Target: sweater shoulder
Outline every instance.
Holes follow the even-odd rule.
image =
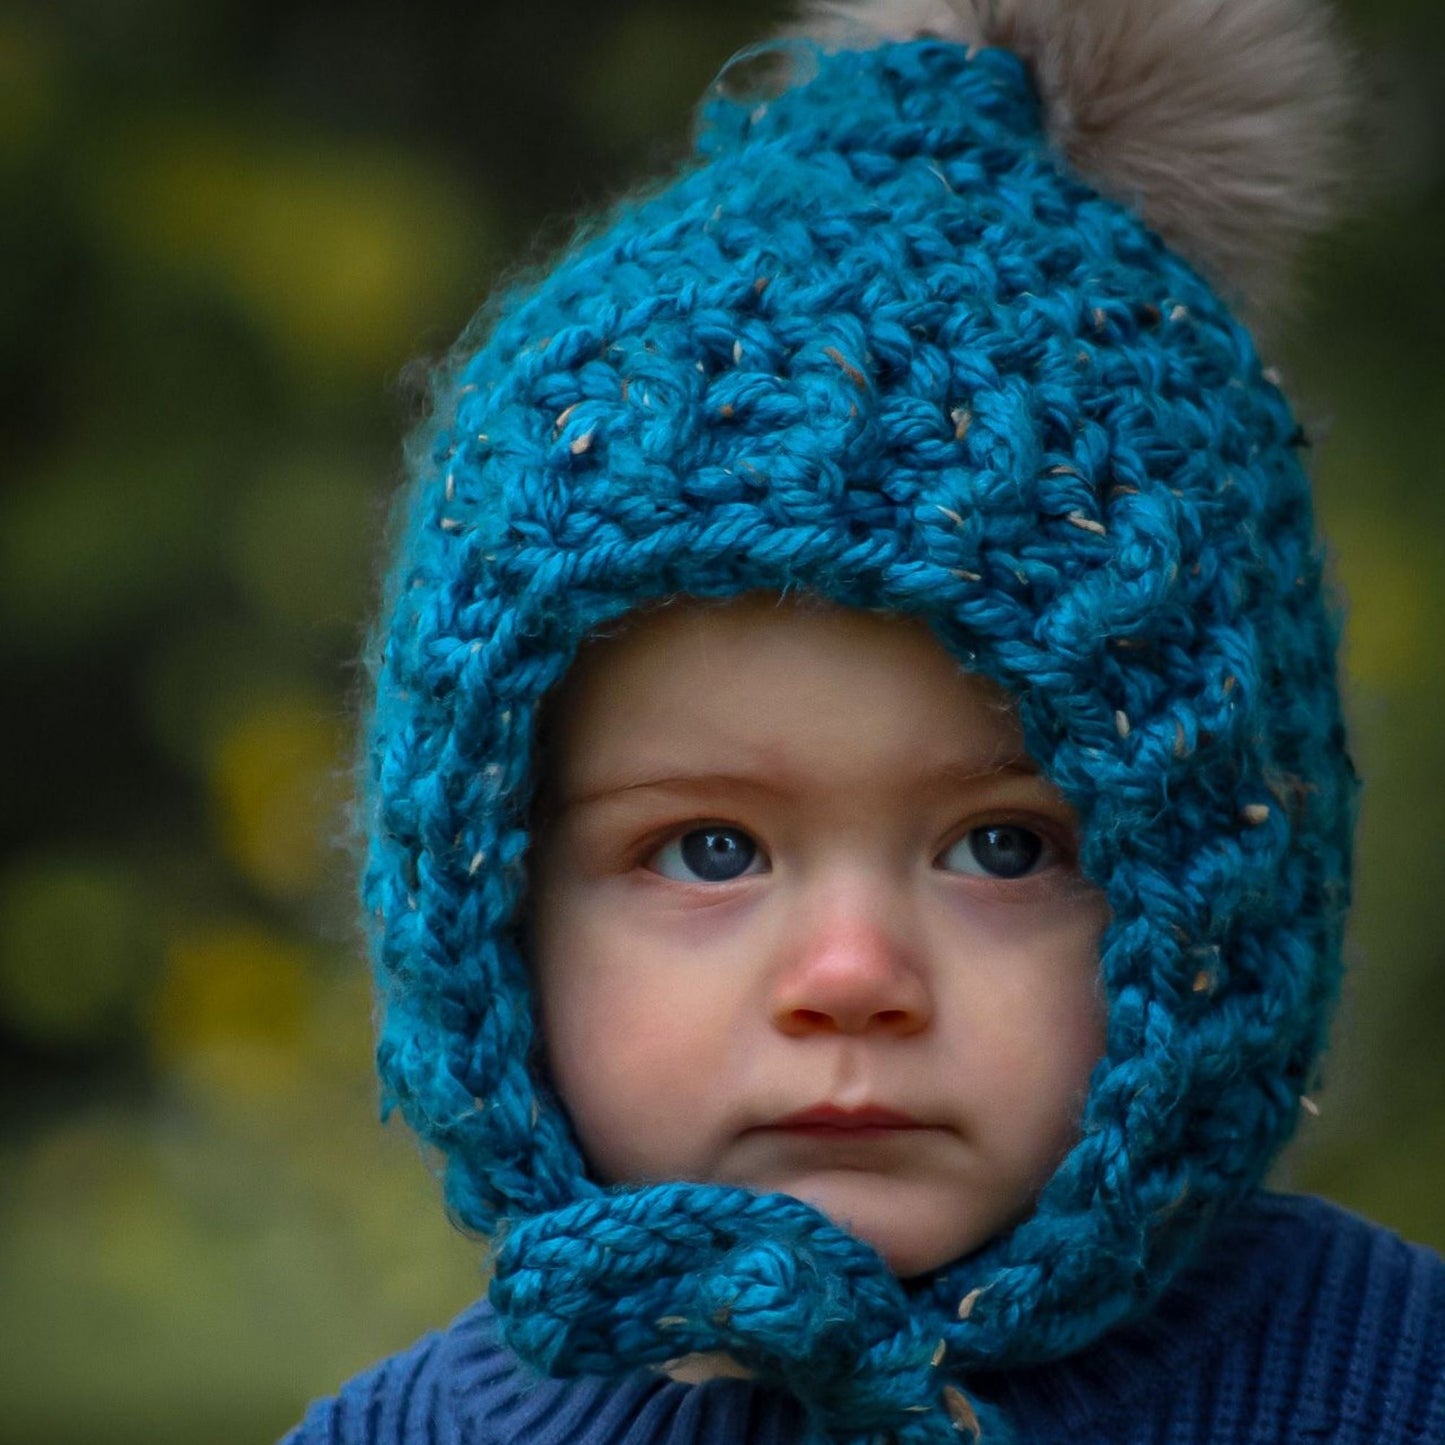
[[[446,1331],[429,1334],[411,1348],[368,1369],[344,1385],[336,1395],[316,1402],[281,1445],[732,1445],[744,1439],[752,1445],[796,1445],[805,1435],[802,1408],[790,1397],[747,1380],[720,1378],[688,1386],[651,1371],[636,1371],[621,1378],[546,1379],[529,1370],[500,1342],[492,1309],[484,1300],[461,1315]]]
[[[1343,1445],[1445,1445],[1445,1263],[1435,1251],[1406,1241],[1394,1232],[1322,1199],[1264,1194],[1226,1234],[1224,1242],[1262,1283],[1241,1332],[1243,1347],[1226,1356],[1237,1378],[1247,1378],[1278,1400],[1280,1440],[1308,1445],[1326,1440]]]
[[[407,1445],[424,1441],[431,1445],[451,1445],[459,1439],[453,1407],[456,1356],[486,1323],[478,1317],[480,1307],[473,1307],[443,1331],[431,1331],[410,1347],[379,1362],[347,1381],[335,1394],[314,1401],[298,1424],[279,1445]]]
[[[1362,1349],[1367,1341],[1380,1341],[1385,1352],[1404,1363],[1420,1359],[1445,1364],[1445,1262],[1435,1250],[1407,1241],[1388,1228],[1320,1198],[1280,1194],[1262,1194],[1221,1233],[1220,1249],[1265,1283],[1261,1301],[1273,1316],[1291,1304],[1300,1304],[1311,1329],[1331,1338],[1350,1341]],[[1201,1266],[1207,1271],[1211,1263],[1207,1252]]]
[[[1391,1230],[1320,1199],[1265,1194],[1254,1211],[1252,1256],[1263,1266],[1269,1257],[1279,1262],[1263,1271],[1270,1287],[1260,1310],[1263,1337],[1300,1350],[1298,1437],[1365,1442],[1424,1442],[1445,1445],[1445,1262],[1434,1250],[1407,1242]]]
[[[1152,1310],[1068,1361],[1015,1375],[1010,1392],[1022,1416],[1047,1431],[1067,1424],[1081,1443],[1167,1440],[1201,1445],[1248,1440],[1251,1445],[1445,1445],[1445,1265],[1437,1254],[1324,1200],[1260,1193],[1219,1224],[1194,1262]]]

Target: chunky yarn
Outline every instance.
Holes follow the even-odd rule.
[[[513,1349],[549,1374],[609,1374],[621,1354],[634,1364],[660,1365],[680,1356],[723,1350],[745,1366],[793,1391],[833,1438],[865,1444],[892,1429],[898,1440],[923,1443],[948,1438],[953,1424],[932,1408],[940,1389],[935,1360],[947,1350],[929,1311],[913,1311],[902,1287],[867,1246],[831,1226],[815,1210],[790,1197],[715,1186],[668,1185],[622,1191],[518,1223],[500,1253],[492,1296]]]
[[[1007,1429],[969,1389],[974,1372],[1068,1354],[1157,1297],[1213,1220],[1253,1189],[1298,1122],[1338,984],[1354,793],[1334,682],[1336,627],[1323,587],[1297,421],[1246,333],[1208,283],[1129,210],[1083,181],[1047,142],[1026,66],[1011,53],[922,38],[833,53],[790,43],[791,81],[760,96],[724,86],[704,107],[695,160],[583,236],[547,275],[501,299],[439,378],[435,418],[419,442],[377,643],[363,792],[370,846],[364,881],[381,1006],[378,1063],[387,1101],[446,1156],[448,1202],[463,1223],[499,1239],[493,1297],[510,1346],[545,1372],[615,1373],[719,1349],[798,1395],[822,1439],[926,1442]],[[762,588],[921,617],[959,661],[1012,693],[1029,749],[1080,817],[1082,868],[1112,909],[1099,960],[1109,1008],[1106,1054],[1094,1074],[1079,1138],[1024,1222],[977,1253],[905,1287],[873,1252],[794,1199],[684,1183],[607,1190],[593,1179],[541,1066],[523,937],[534,721],[587,635],[637,606],[680,594],[716,599]]]

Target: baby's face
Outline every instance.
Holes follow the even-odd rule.
[[[973,1250],[1022,1217],[1074,1138],[1091,1068],[1103,1052],[1104,1011],[1097,983],[1096,949],[1107,915],[1102,896],[1077,874],[1072,811],[1029,762],[1014,718],[991,683],[963,673],[921,624],[752,596],[721,606],[690,605],[651,613],[583,652],[556,701],[549,771],[550,819],[538,837],[534,882],[534,959],[550,1067],[595,1172],[607,1182],[682,1180],[733,1184],[798,1196],[877,1248],[901,1277],[921,1273]]]

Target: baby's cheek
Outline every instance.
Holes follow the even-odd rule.
[[[970,1119],[988,1137],[988,1151],[1003,1171],[1030,1187],[1043,1183],[1078,1136],[1078,1127],[1092,1072],[1103,1053],[1105,1041],[1104,1009],[1091,988],[1067,986],[1060,979],[1056,988],[1036,991],[1027,1006],[995,1020],[987,1037],[977,1037],[968,1082],[978,1092],[964,1101]]]
[[[547,1043],[552,1072],[595,1174],[608,1183],[705,1176],[708,1127],[724,1085],[716,1078],[715,1037],[705,1011],[689,1008],[645,968],[635,968],[604,983],[596,978],[556,999],[549,1018]]]
[[[1026,1155],[1025,1169],[1035,1186],[1043,1184],[1079,1136],[1079,1125],[1092,1071],[1103,1051],[1103,1029],[1084,1016],[1053,1034],[1050,1047],[1020,1062],[1018,1076],[1025,1086],[1016,1091],[1017,1117],[1020,1121],[1019,1144]]]

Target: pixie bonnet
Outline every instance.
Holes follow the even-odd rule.
[[[1275,301],[1295,242],[1325,217],[1344,65],[1327,18],[1311,0],[1003,0],[818,6],[797,35],[745,53],[703,102],[694,153],[679,171],[584,231],[552,266],[491,304],[436,376],[433,416],[416,439],[372,663],[376,688],[363,761],[364,892],[380,997],[378,1063],[386,1102],[445,1155],[448,1206],[464,1225],[498,1240],[491,1298],[511,1349],[544,1374],[619,1374],[695,1352],[722,1351],[799,1397],[820,1440],[1007,1439],[1008,1424],[970,1384],[981,1372],[1070,1353],[1157,1298],[1219,1215],[1257,1186],[1307,1104],[1338,983],[1355,791],[1335,685],[1336,620],[1323,581],[1297,419],[1241,321]],[[1024,1221],[971,1256],[903,1285],[873,1252],[796,1199],[707,1184],[606,1188],[592,1177],[541,1062],[523,933],[537,712],[590,633],[635,608],[673,597],[719,598],[764,589],[922,618],[961,665],[995,680],[1014,698],[1028,748],[1080,818],[1082,873],[1105,891],[1112,916],[1100,946],[1108,1035],[1074,1146]]]

